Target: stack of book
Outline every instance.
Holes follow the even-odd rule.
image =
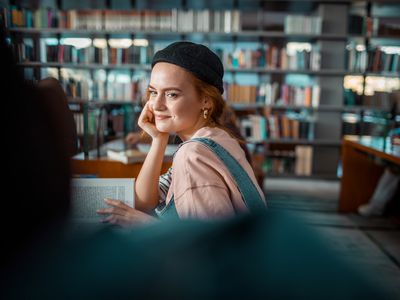
[[[107,157],[113,160],[115,160],[121,162],[125,164],[137,163],[138,162],[143,162],[147,154],[140,151],[136,149],[131,149],[119,151],[117,150],[108,149],[107,152]]]

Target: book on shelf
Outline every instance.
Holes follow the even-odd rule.
[[[261,103],[268,106],[275,105],[280,105],[284,106],[289,105],[311,107],[318,107],[320,100],[320,92],[321,94],[320,86],[316,85],[310,86],[296,86],[284,84],[280,84],[276,82],[261,83],[258,85],[241,85],[233,83],[224,83],[225,96],[232,103],[244,103],[248,104],[255,103]]]
[[[313,151],[313,147],[311,146],[303,146],[299,145],[295,147],[295,154],[296,158],[295,163],[295,174],[298,175],[303,175],[307,176],[312,175],[312,165]]]
[[[238,47],[232,51],[226,51],[223,49],[218,47],[214,49],[225,66],[230,68],[237,69],[262,68],[269,69],[296,70],[319,70],[321,66],[321,54],[319,50],[316,46],[311,46],[311,51],[307,51],[302,49],[292,50],[288,50],[286,46],[278,46],[273,44],[263,43],[256,48],[242,48]]]
[[[358,72],[391,72],[393,73],[400,72],[400,65],[399,61],[400,57],[400,46],[382,47],[378,46],[374,47],[370,47],[367,49],[363,46],[356,45],[353,43],[347,46],[347,66],[348,70]]]
[[[119,200],[131,207],[134,207],[134,178],[77,178],[73,178],[71,184],[71,220],[79,222],[98,222],[105,216],[97,214],[96,210],[108,207],[104,201],[105,198]]]
[[[267,172],[277,175],[288,175],[290,174],[300,176],[308,176],[312,175],[313,146],[306,146],[296,145],[293,150],[271,150],[268,156],[267,161]]]
[[[137,163],[138,162],[143,162],[147,154],[136,149],[129,149],[120,151],[111,149],[107,149],[107,157],[113,160],[115,160],[121,162],[125,164]]]
[[[290,15],[286,15],[284,22],[284,29],[285,33],[292,34],[321,34],[322,30],[323,22],[321,17],[317,16]]]
[[[294,170],[295,154],[294,150],[280,150],[276,149],[274,150],[270,150],[267,157],[266,162],[264,166],[266,172],[272,174],[277,175],[290,174],[294,174]]]
[[[261,142],[266,140],[268,136],[267,135],[267,126],[266,122],[267,122],[265,117],[257,115],[249,115],[245,118],[241,118],[240,121],[240,130],[243,137],[244,137],[246,141],[253,143]]]

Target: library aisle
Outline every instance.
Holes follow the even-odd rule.
[[[324,241],[341,257],[347,259],[361,268],[366,274],[370,274],[376,282],[383,285],[394,299],[400,299],[400,221],[389,217],[378,217],[370,218],[362,217],[356,214],[337,214],[338,199],[340,186],[338,181],[315,180],[305,179],[301,180],[268,178],[264,182],[264,189],[271,209],[293,213],[302,218],[305,222],[320,233]]]

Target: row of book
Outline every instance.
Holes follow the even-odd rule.
[[[88,120],[88,124],[87,131],[85,131],[85,115],[81,112],[74,112],[73,114],[77,130],[78,138],[77,142],[78,146],[78,151],[83,152],[87,146],[88,150],[96,149],[97,145],[104,142],[105,138],[102,134],[100,129],[105,127],[107,123],[104,117],[100,121],[99,116],[99,111],[90,111],[87,116]],[[101,126],[98,129],[97,126]]]
[[[11,45],[13,54],[14,54],[17,61],[20,62],[28,62],[37,61],[37,57],[36,55],[35,48],[32,43],[28,42],[23,42],[25,43],[12,43]]]
[[[27,9],[14,6],[10,6],[10,9],[2,8],[2,18],[7,27],[50,28],[84,29],[89,30],[151,30],[172,31],[195,32],[237,32],[242,30],[241,22],[242,14],[245,20],[247,12],[242,12],[238,10],[211,10],[207,9],[197,10],[190,9],[184,10],[179,9],[161,10],[100,10],[96,9],[86,10],[73,10],[63,11],[50,8],[40,8],[34,11]],[[321,34],[322,30],[322,18],[318,16],[289,15],[284,18],[284,32],[290,34]]]
[[[270,152],[266,160],[265,172],[276,175],[290,175],[294,174],[300,176],[307,176],[312,175],[313,159],[313,146],[308,146],[298,145],[292,150],[275,150]]]
[[[287,106],[288,105],[294,106],[315,107],[319,107],[320,91],[319,85],[299,87],[285,84],[280,85],[278,82],[270,83],[262,83],[258,86],[250,85],[241,85],[224,82],[224,88],[225,92],[224,97],[231,103],[249,104],[254,103],[260,103],[268,106],[275,105]],[[106,99],[122,101],[130,101],[139,102],[145,94],[148,82],[147,78],[135,79],[128,81],[102,80],[84,76],[77,77],[71,76],[67,76],[60,79],[66,91],[67,95],[73,98],[80,98],[92,100],[95,99]]]
[[[142,80],[133,80],[130,82],[117,82],[111,81],[93,80],[88,78],[84,80],[76,80],[72,77],[67,79],[63,78],[60,81],[64,88],[68,97],[89,100],[114,101],[131,102],[140,103],[145,92],[147,81],[146,83]]]
[[[270,69],[277,69],[310,70],[320,70],[321,64],[321,52],[317,49],[313,49],[310,51],[302,50],[290,51],[285,47],[279,47],[275,45],[270,45],[266,44],[256,49],[244,49],[238,48],[233,51],[225,51],[220,48],[216,49],[216,52],[223,62],[225,66],[235,68],[251,68],[258,67]]]
[[[359,34],[366,35],[370,36],[374,34],[375,35],[378,31],[378,26],[377,28],[378,23],[376,19],[374,22],[374,18],[361,15],[357,15],[353,14],[354,15],[349,15],[348,22],[348,32],[352,34]]]
[[[320,86],[316,85],[312,86],[296,86],[285,84],[280,84],[277,82],[268,83],[262,83],[256,86],[252,85],[240,85],[232,83],[233,84],[224,83],[225,93],[225,97],[232,103],[261,103],[267,105],[291,105],[296,106],[317,107],[319,106],[320,98]]]
[[[368,71],[373,72],[400,72],[400,47],[391,47],[391,52],[387,51],[388,50],[384,51],[381,47],[377,47],[366,49],[362,46],[360,50],[357,50],[357,46],[353,45],[349,45],[347,48],[347,67],[349,71],[364,72]]]
[[[244,28],[253,26],[247,24],[259,19],[259,14],[254,18],[252,11],[226,10],[194,9],[179,9],[151,10],[147,9],[141,10],[102,10],[98,9],[76,10],[70,10],[64,11],[51,8],[40,8],[34,11],[24,8],[19,8],[16,6],[10,6],[9,9],[3,8],[1,13],[6,27],[51,28],[83,29],[92,30],[150,30],[196,32],[237,32],[242,30],[242,20],[243,18]],[[292,15],[286,15],[279,25],[274,26],[283,27],[285,33],[292,34],[321,34],[322,30],[322,18],[318,16]],[[264,27],[265,20],[261,17],[262,21],[259,26]],[[249,22],[244,20],[252,20]]]
[[[356,135],[379,136],[386,136],[391,128],[400,126],[399,120],[394,117],[391,113],[385,112],[370,111],[366,111],[361,113],[344,113],[342,116],[342,135]]]
[[[390,92],[384,92],[376,91],[371,95],[361,95],[354,91],[350,89],[344,89],[344,104],[349,107],[354,106],[363,106],[367,108],[373,109],[377,109],[387,111],[400,111],[400,90],[394,90]]]
[[[305,118],[302,116],[296,115],[298,116],[283,114],[272,114],[265,116],[251,114],[240,119],[240,127],[242,135],[250,142],[261,142],[270,139],[301,139],[314,140],[314,126],[315,121],[309,118]]]
[[[323,22],[321,16],[313,16],[293,15],[289,15],[285,17],[284,28],[284,32],[290,34],[322,34],[322,28]]]
[[[397,18],[385,18],[373,17],[358,15],[350,15],[349,18],[349,32],[353,34],[361,34],[369,36],[400,36],[400,24]]]
[[[99,121],[100,111],[99,109],[93,109],[95,110],[90,110],[88,114],[87,115],[88,120],[87,118],[88,125],[86,133],[85,130],[85,117],[83,112],[78,111],[74,111],[73,114],[77,131],[78,136],[83,136],[84,134],[91,135],[96,135],[98,125]]]
[[[241,12],[238,10],[211,10],[207,9],[197,10],[190,9],[186,10],[179,9],[155,10],[101,10],[97,9],[83,10],[70,10],[64,11],[51,8],[40,8],[34,11],[28,9],[15,7],[11,5],[9,9],[3,8],[1,13],[3,21],[7,27],[48,28],[60,28],[84,30],[149,30],[183,32],[237,32],[241,30]]]
[[[123,39],[127,46],[112,47],[113,40],[122,41],[122,39],[114,39],[108,41],[104,39],[97,39],[89,40],[88,46],[84,47],[78,47],[67,43],[61,39],[58,44],[47,44],[46,39],[41,39],[40,48],[41,57],[43,62],[78,63],[83,63],[122,64],[126,63],[143,64],[149,64],[154,53],[161,48],[161,45],[155,44],[144,46],[135,46],[135,40]],[[227,51],[221,48],[216,48],[215,51],[219,56],[226,67],[235,68],[259,68],[291,70],[319,70],[321,66],[321,55],[318,49],[314,47],[311,51],[301,50],[290,51],[284,47],[280,47],[270,44],[264,44],[256,49],[244,49],[239,47],[232,51]],[[23,42],[13,42],[14,52],[18,54],[19,61],[35,61],[33,41],[25,38]]]
[[[260,85],[260,91],[259,93],[261,97],[264,97],[265,101],[264,100],[265,105],[283,105],[281,106],[290,105],[297,106],[314,107],[318,107],[320,100],[320,93],[321,93],[319,85],[307,86],[296,86],[285,84],[279,85],[278,81],[271,83],[267,83]]]
[[[109,140],[117,136],[123,136],[128,132],[134,129],[133,128],[132,124],[128,124],[132,121],[129,115],[132,112],[128,112],[125,107],[116,107],[100,108],[98,107],[90,108],[85,115],[81,109],[76,110],[72,109],[71,110],[73,114],[77,131],[78,137],[86,136],[86,138],[91,139],[94,137],[104,140]],[[95,148],[97,141],[93,142],[90,147],[91,149]],[[85,121],[87,121],[87,128],[85,132]]]
[[[108,64],[150,64],[152,58],[154,54],[154,46],[131,46],[127,48],[117,48],[107,47],[103,48],[95,47],[78,48],[71,45],[45,45],[45,53],[44,62],[75,63],[87,64],[94,63],[107,65]]]

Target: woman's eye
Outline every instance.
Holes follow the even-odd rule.
[[[177,94],[175,93],[167,93],[167,97],[172,98],[176,98],[177,96]]]

